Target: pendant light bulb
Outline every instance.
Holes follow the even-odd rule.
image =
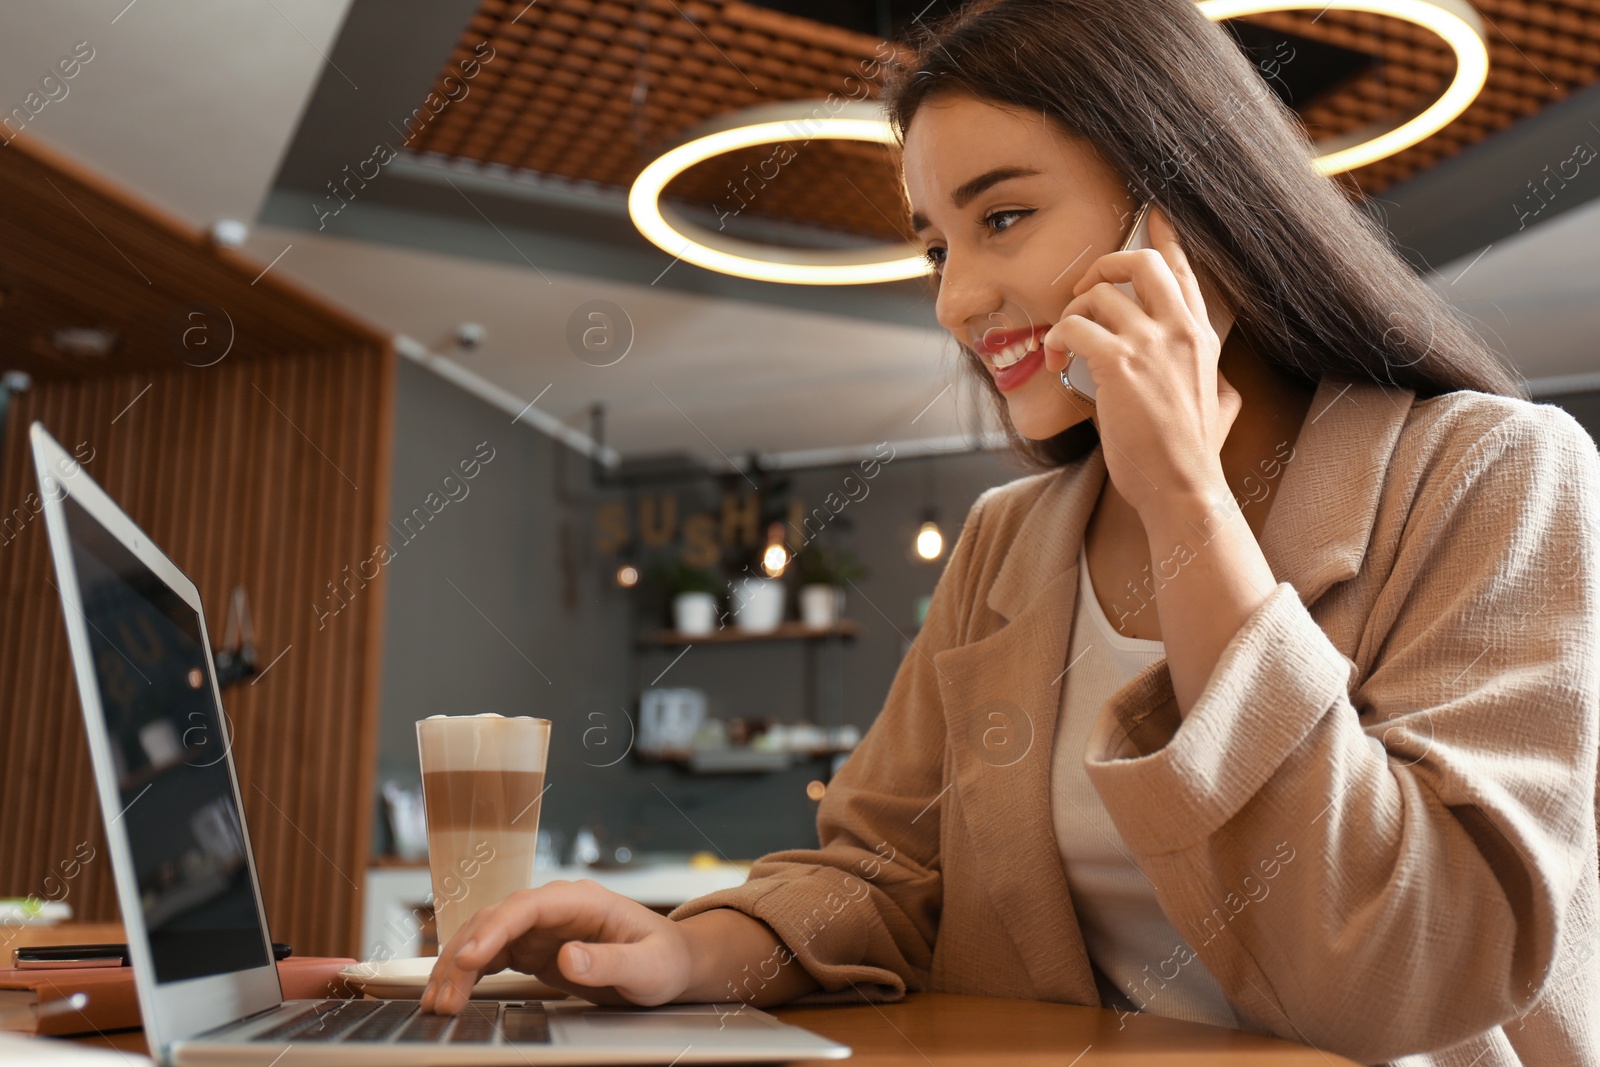
[[[767,533],[767,544],[762,557],[762,569],[768,578],[780,578],[792,558],[784,543],[784,530],[781,522],[775,521],[769,525]]]

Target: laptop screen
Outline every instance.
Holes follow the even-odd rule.
[[[128,839],[157,981],[163,983],[270,965],[270,949],[246,857],[242,825],[197,613],[69,495],[62,500],[121,804],[116,820]]]

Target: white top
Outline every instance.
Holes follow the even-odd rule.
[[[1084,770],[1084,750],[1093,722],[1108,699],[1136,674],[1165,655],[1163,642],[1125,637],[1112,628],[1093,591],[1085,553],[1079,548],[1080,578],[1052,766],[1052,823],[1085,943],[1106,1006],[1238,1029],[1242,1028],[1214,979],[1162,911],[1149,881],[1132,859]]]

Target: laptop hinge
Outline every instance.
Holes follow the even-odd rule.
[[[193,1035],[188,1040],[196,1040],[208,1037],[259,1019],[273,1012],[282,1010],[291,1001],[281,1001],[277,1004],[267,1007]]]

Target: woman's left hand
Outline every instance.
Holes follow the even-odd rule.
[[[1211,324],[1196,277],[1167,218],[1153,205],[1148,222],[1152,249],[1116,251],[1098,258],[1074,287],[1074,298],[1044,338],[1046,367],[1057,376],[1066,367],[1068,350],[1087,362],[1096,386],[1095,417],[1110,478],[1124,498],[1143,515],[1164,497],[1213,493],[1227,488],[1218,453],[1242,405],[1242,397],[1218,370],[1221,343]],[[1131,281],[1140,299],[1136,302],[1112,284]]]

